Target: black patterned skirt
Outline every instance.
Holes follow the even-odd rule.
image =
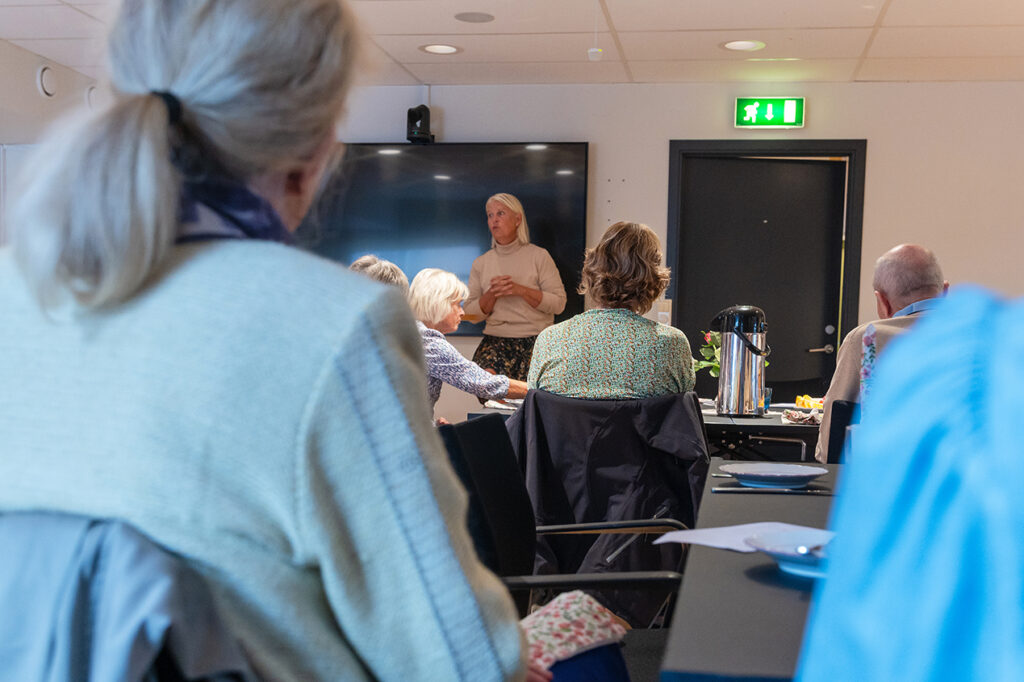
[[[485,334],[473,356],[473,361],[484,369],[488,369],[510,378],[523,381],[527,380],[531,358],[536,336],[517,338],[498,337]]]

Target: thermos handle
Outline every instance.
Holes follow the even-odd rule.
[[[770,355],[771,351],[770,346],[766,343],[765,349],[759,349],[743,333],[737,333],[736,335],[741,339],[749,351],[756,355],[766,357]]]

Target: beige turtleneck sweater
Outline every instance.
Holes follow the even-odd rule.
[[[554,322],[554,315],[563,311],[566,303],[566,293],[558,271],[552,258],[546,250],[533,244],[514,243],[509,245],[497,245],[473,261],[469,282],[470,295],[463,307],[468,316],[486,319],[485,334],[504,338],[518,338],[534,336]],[[520,296],[506,296],[497,299],[490,315],[484,314],[479,304],[480,297],[489,288],[492,278],[504,275],[511,276],[514,282],[543,292],[540,304],[535,308]]]

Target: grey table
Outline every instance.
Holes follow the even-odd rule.
[[[780,572],[773,560],[761,553],[741,553],[698,546],[691,546],[673,618],[661,671],[661,681],[786,680],[795,674],[813,584],[812,580],[794,577]],[[727,479],[708,476],[697,527],[714,527],[762,521],[778,521],[822,528],[826,527],[832,496],[777,494],[735,494],[711,493],[711,487],[736,484]],[[823,465],[831,472],[814,482],[834,489],[840,465]],[[716,472],[723,461],[713,457],[711,472]]]

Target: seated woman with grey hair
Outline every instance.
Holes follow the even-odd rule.
[[[468,287],[451,272],[428,267],[417,274],[411,283],[408,299],[422,337],[427,366],[428,396],[432,407],[437,403],[443,382],[483,399],[523,398],[527,391],[527,383],[504,376],[490,373],[462,355],[454,346],[445,339],[445,335],[456,330],[463,316],[462,302],[469,294]]]
[[[405,274],[398,266],[391,262],[380,258],[372,254],[366,254],[352,262],[349,267],[350,271],[358,272],[376,281],[398,287],[404,294],[408,294],[409,283]]]
[[[643,317],[669,283],[669,271],[661,263],[660,243],[655,233],[646,225],[629,222],[619,222],[608,228],[599,244],[586,253],[579,292],[588,294],[596,307],[540,332],[534,347],[528,383],[531,387],[574,398],[609,399],[645,398],[690,391],[695,380],[690,346],[686,336],[678,329]]]
[[[202,576],[231,635],[237,639],[258,679],[278,682],[524,679],[527,667],[514,605],[504,585],[476,558],[466,528],[467,497],[453,473],[424,403],[420,340],[403,296],[289,245],[331,163],[359,41],[353,9],[338,0],[123,0],[109,37],[109,103],[66,119],[35,151],[9,220],[13,248],[0,250],[0,439],[0,513],[42,509],[95,519],[121,519],[176,554]],[[0,679],[27,679],[11,675],[5,640]]]

